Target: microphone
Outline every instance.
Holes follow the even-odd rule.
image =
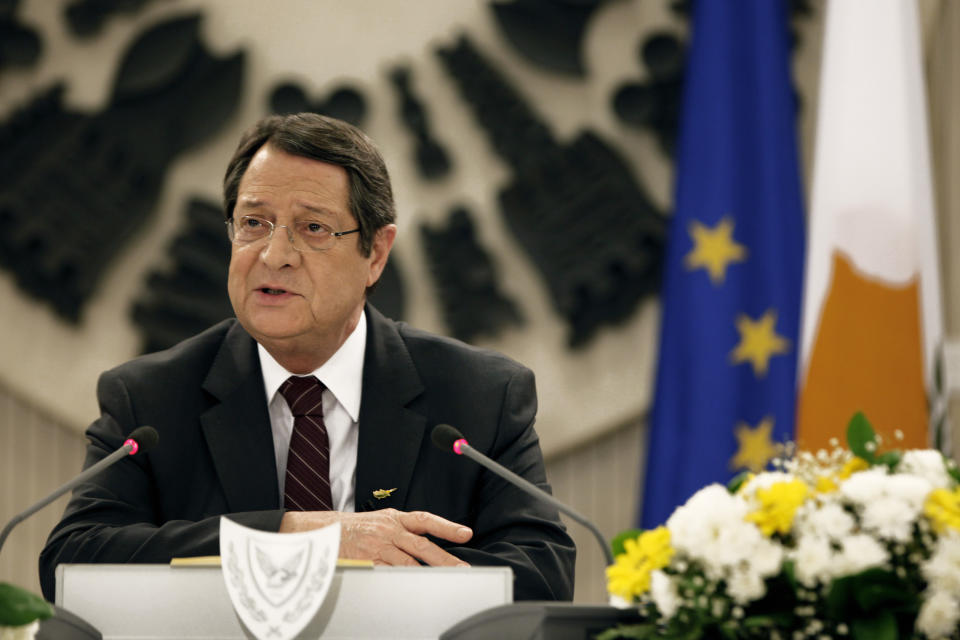
[[[140,426],[133,431],[121,447],[58,488],[49,495],[14,517],[6,524],[0,535],[0,551],[6,539],[14,527],[28,517],[41,509],[78,485],[86,481],[125,456],[147,451],[155,446],[159,440],[159,433],[152,426]]]
[[[607,565],[613,565],[612,553],[600,531],[592,522],[542,489],[471,447],[460,431],[448,424],[439,424],[432,430],[431,439],[435,446],[445,451],[452,451],[458,455],[464,455],[531,495],[550,504],[590,530],[599,543]]]

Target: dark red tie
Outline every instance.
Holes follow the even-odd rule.
[[[322,414],[322,393],[325,387],[315,376],[291,376],[280,386],[280,392],[287,401],[294,417],[294,426],[289,447],[285,480],[284,505],[286,509],[299,511],[332,510],[332,501],[329,477],[329,441]]]

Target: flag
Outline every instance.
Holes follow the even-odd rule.
[[[797,359],[804,238],[802,196],[796,137],[796,103],[791,84],[787,3],[728,1],[695,2],[680,131],[675,207],[667,247],[659,360],[649,438],[641,522],[645,528],[660,524],[695,491],[712,482],[724,482],[743,469],[759,470],[776,454],[775,443],[791,438],[794,432]]]
[[[887,442],[899,448],[923,448],[930,445],[928,396],[942,336],[939,275],[920,38],[916,4],[911,0],[847,0],[828,4],[824,39],[802,325],[801,393],[798,402],[797,444],[809,451],[828,446],[834,436],[843,444],[846,425],[854,413],[861,410]],[[898,429],[905,437],[899,442],[894,435]]]

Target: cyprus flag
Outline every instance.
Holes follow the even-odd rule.
[[[863,411],[886,442],[900,449],[929,446],[934,374],[942,336],[940,287],[927,128],[927,116],[917,8],[913,0],[832,0],[828,5],[823,52],[801,336],[800,390],[796,441],[807,451],[825,447],[833,436],[845,443],[845,427],[855,411]],[[903,431],[903,441],[894,441],[895,430]]]

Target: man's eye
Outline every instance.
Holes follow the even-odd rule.
[[[331,229],[322,223],[314,222],[304,222],[301,227],[304,232],[310,235],[325,235],[331,233]]]
[[[257,229],[263,226],[263,222],[255,218],[246,217],[241,220],[241,226],[247,229],[252,230]]]

